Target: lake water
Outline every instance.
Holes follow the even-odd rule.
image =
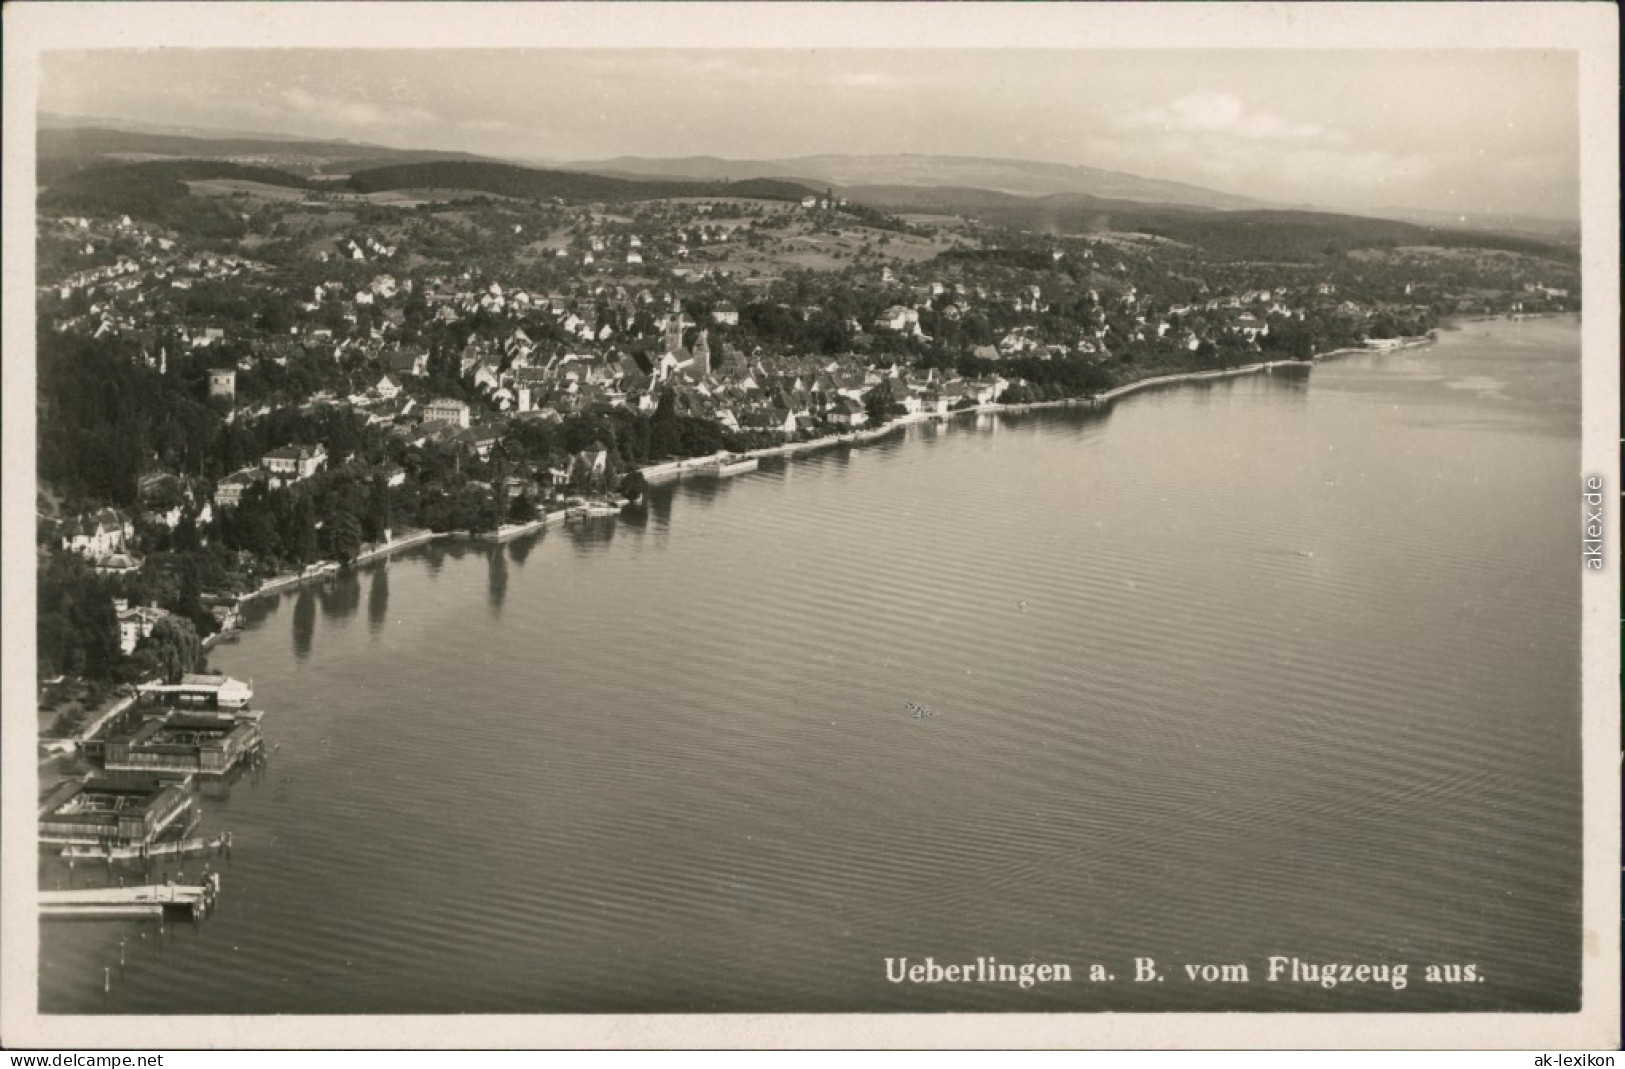
[[[266,769],[204,799],[204,829],[235,833],[219,912],[194,928],[92,922],[42,926],[43,1012],[214,1013],[985,1010],[1574,1010],[1580,963],[1578,324],[1569,320],[1464,324],[1431,347],[1129,396],[1102,411],[1042,410],[913,426],[874,445],[767,462],[750,476],[664,486],[622,516],[506,545],[434,545],[253,607],[244,640],[214,652],[217,667],[253,681],[275,750]],[[884,959],[963,961],[1069,963],[1074,981],[1043,985],[889,983]],[[1268,982],[1268,955],[1318,962],[1408,963],[1409,986]],[[1247,963],[1251,983],[1195,983],[1182,965]],[[1475,964],[1478,983],[1425,983],[1428,963]],[[1165,981],[1134,983],[1134,957],[1154,958]],[[125,938],[126,968],[101,992]],[[1091,962],[1117,979],[1090,983]]]

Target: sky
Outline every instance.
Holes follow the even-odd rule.
[[[140,122],[362,141],[395,147],[461,150],[509,159],[555,160],[712,155],[735,159],[900,152],[1027,159],[1087,166],[1194,184],[1277,203],[1349,210],[1384,208],[1575,218],[1579,215],[1577,65],[1572,52],[1525,50],[1113,50],[735,49],[693,47],[661,50],[153,49],[47,53],[38,102],[45,112]]]

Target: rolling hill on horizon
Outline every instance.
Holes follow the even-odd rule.
[[[832,188],[855,203],[880,211],[969,215],[1013,227],[1070,232],[1130,230],[1240,249],[1247,245],[1240,232],[1248,226],[1325,233],[1335,246],[1355,241],[1466,243],[1474,230],[1485,235],[1484,244],[1497,247],[1572,246],[1578,237],[1573,223],[1529,217],[1482,219],[1397,209],[1379,215],[1284,208],[1211,190],[1084,167],[1028,161],[910,155],[800,157],[786,160],[660,159],[629,157],[540,167],[456,152],[405,150],[353,142],[231,136],[202,137],[154,130],[83,125],[55,116],[37,133],[40,184],[62,187],[67,200],[117,201],[121,197],[106,167],[203,161],[285,171],[299,185],[309,178],[348,179],[344,187],[359,192],[431,187],[507,196],[617,201],[693,196],[746,196],[785,200]],[[161,167],[141,177],[163,185],[166,204],[183,195],[177,173]],[[70,177],[92,169],[76,191]]]
[[[1027,160],[911,154],[875,156],[825,155],[757,160],[702,156],[668,159],[623,156],[605,160],[550,163],[554,167],[615,175],[728,180],[768,177],[790,178],[844,187],[873,186],[958,187],[1026,197],[1056,194],[1076,194],[1120,200],[1178,204],[1217,209],[1232,209],[1274,206],[1256,199],[1191,185],[1095,168]]]
[[[491,161],[459,160],[393,165],[360,170],[350,176],[348,188],[365,193],[399,189],[422,188],[458,189],[503,196],[602,201],[652,200],[673,197],[705,197],[728,196],[795,201],[814,191],[808,187],[779,179],[763,178],[727,183],[699,180],[630,179],[587,172],[545,169]]]
[[[727,181],[770,179],[817,189],[836,186],[846,196],[895,211],[974,210],[984,206],[1051,208],[1123,207],[1130,203],[1227,211],[1266,209],[1312,211],[1326,209],[1304,204],[1277,204],[1196,185],[1077,165],[971,156],[902,154],[868,156],[831,154],[773,159],[728,159],[712,156],[666,158],[627,156],[598,160],[500,158],[462,151],[395,148],[361,142],[40,113],[37,140],[41,178],[53,178],[97,162],[125,159],[224,159],[252,165],[281,167],[304,175],[341,175],[388,166],[445,161],[500,163],[559,172],[582,172],[620,180]],[[1414,223],[1422,226],[1493,232],[1571,244],[1578,242],[1578,220],[1537,214],[1467,214],[1394,206],[1336,210],[1339,214]]]
[[[1328,209],[1317,205],[1274,203],[1193,185],[1095,168],[1037,161],[977,157],[898,154],[882,156],[823,155],[759,160],[699,156],[675,158],[619,157],[594,161],[549,161],[549,167],[630,178],[707,178],[717,180],[770,177],[817,186],[827,185],[842,195],[894,211],[974,211],[997,207],[1043,209],[1128,208],[1136,205],[1178,209],[1225,211],[1268,210],[1310,212],[1412,223],[1422,227],[1480,231],[1571,244],[1579,240],[1579,221],[1531,214],[1465,214],[1394,206],[1366,209]]]
[[[358,142],[298,139],[263,136],[204,136],[159,133],[95,126],[41,126],[36,139],[39,170],[44,174],[61,174],[99,163],[122,160],[215,159],[317,173],[332,170],[342,173],[363,167],[447,160],[475,161],[487,159],[470,153],[430,150],[401,150]]]

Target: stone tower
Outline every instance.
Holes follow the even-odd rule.
[[[209,392],[211,397],[223,398],[229,401],[234,401],[235,393],[235,377],[236,373],[234,369],[212,369],[209,374]]]

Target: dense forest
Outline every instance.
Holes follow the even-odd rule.
[[[186,181],[229,179],[295,188],[307,188],[306,180],[275,168],[246,166],[214,160],[177,160],[94,166],[62,175],[39,196],[41,209],[99,216],[122,215],[204,237],[239,236],[243,231],[243,222],[214,201],[191,196]]]
[[[1040,233],[1057,230],[1073,233],[1115,232],[1142,233],[1192,246],[1217,259],[1312,263],[1340,257],[1355,249],[1429,245],[1438,247],[1496,249],[1577,264],[1578,249],[1532,238],[1427,227],[1402,222],[1338,214],[1301,211],[1220,211],[1147,206],[1113,210],[1061,208],[1037,204],[983,209],[982,213],[990,222]]]
[[[40,332],[36,367],[39,417],[38,477],[67,499],[128,505],[136,500],[139,474],[151,467],[196,474],[213,473],[209,450],[223,423],[206,401],[206,364],[177,358],[176,374],[162,376],[148,366],[137,343],[121,339],[100,341],[78,336]]]

